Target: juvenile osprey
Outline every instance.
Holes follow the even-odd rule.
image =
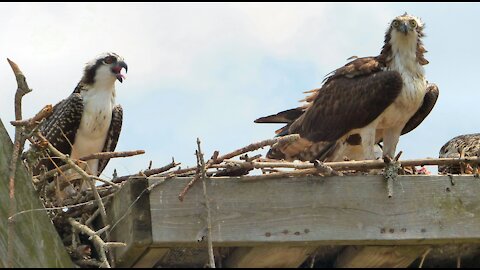
[[[127,73],[127,66],[122,57],[114,53],[106,53],[86,64],[83,76],[71,95],[54,106],[52,115],[42,122],[39,129],[48,141],[60,151],[74,159],[78,159],[91,154],[101,152],[114,151],[121,131],[123,111],[121,105],[115,105],[115,81],[123,81],[124,76],[121,72],[123,67]],[[109,160],[88,160],[86,169],[90,174],[98,176],[106,166]],[[39,174],[43,166],[48,170],[55,168],[52,160],[60,167],[63,163],[59,160],[54,158],[50,159],[45,157],[33,167],[33,175]]]
[[[256,123],[287,123],[285,127],[277,131],[278,136],[290,134],[299,134],[302,138],[290,144],[273,147],[266,156],[271,158],[293,160],[293,159],[308,160],[318,159],[332,161],[343,160],[344,155],[351,159],[375,159],[375,145],[383,140],[383,154],[393,158],[400,135],[410,131],[420,124],[433,108],[438,96],[438,88],[434,85],[427,85],[423,66],[429,63],[424,57],[425,49],[422,43],[424,25],[420,19],[405,13],[392,21],[386,31],[384,44],[379,56],[358,58],[331,73],[325,80],[321,88],[306,92],[311,94],[305,100],[307,105],[255,120]]]
[[[480,132],[475,134],[462,135],[455,137],[450,140],[442,146],[439,152],[439,158],[454,158],[467,157],[480,156]],[[443,166],[438,166],[438,172],[445,174],[447,173],[456,174],[464,173],[471,173],[473,172],[472,168],[467,165],[466,168],[461,169],[459,165],[447,165]]]

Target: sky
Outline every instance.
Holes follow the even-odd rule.
[[[114,3],[0,3],[0,100],[0,118],[13,139],[14,129],[8,122],[14,119],[13,98],[17,83],[6,60],[7,56],[19,65],[33,91],[23,98],[23,117],[31,117],[46,104],[54,104],[70,95],[80,79],[85,64],[103,52],[112,51],[123,56],[129,67],[127,77],[122,84],[117,83],[117,103],[122,105],[124,112],[122,133],[116,151],[144,149],[146,153],[140,156],[111,160],[103,175],[108,178],[116,167],[119,175],[135,173],[148,167],[150,160],[155,168],[169,163],[173,157],[184,166],[195,166],[196,137],[200,137],[205,156],[210,157],[214,150],[226,153],[254,142],[271,138],[281,125],[252,123],[256,118],[299,106],[305,91],[320,87],[325,74],[345,64],[349,56],[378,56],[383,44],[385,30],[393,18],[406,12],[424,20],[426,36],[423,41],[428,52],[425,56],[430,62],[425,68],[427,81],[438,84],[440,95],[435,107],[422,124],[413,131],[401,137],[396,151],[403,151],[402,159],[437,157],[441,146],[456,135],[479,132],[474,119],[477,112],[480,93],[477,93],[480,4],[474,3]]]

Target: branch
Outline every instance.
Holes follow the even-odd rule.
[[[218,152],[215,152],[211,159],[207,163],[204,170],[208,170],[212,165],[221,163],[226,159],[230,159],[236,156],[265,147],[266,146],[277,144],[284,144],[292,142],[297,140],[301,137],[297,134],[289,135],[266,140],[260,142],[254,143],[224,155],[218,157]],[[185,195],[188,190],[192,187],[195,182],[199,179],[198,174],[187,184],[187,185],[178,196],[179,200],[183,201]],[[197,170],[194,168],[189,170],[192,171]],[[171,173],[175,175],[175,172]]]
[[[266,140],[260,142],[254,143],[234,151],[219,157],[214,160],[214,164],[218,164],[222,162],[222,161],[226,159],[230,159],[236,156],[241,155],[248,152],[257,150],[266,146],[272,145],[277,143],[281,144],[282,143],[288,143],[293,142],[299,139],[301,137],[297,134],[291,134],[293,135],[289,135]]]
[[[96,187],[94,181],[90,175],[89,175],[81,168],[71,159],[66,155],[65,155],[58,150],[39,132],[35,135],[42,140],[42,144],[46,144],[48,149],[56,156],[63,160],[63,161],[71,166],[71,168],[75,170],[82,178],[82,179],[88,183],[90,187],[97,202],[97,204],[100,209],[102,218],[105,225],[107,225],[107,217],[105,207],[100,196]]]
[[[107,159],[123,157],[128,157],[143,154],[146,152],[143,150],[135,150],[133,151],[113,152],[104,152],[96,153],[80,158],[80,160],[85,161],[91,160],[94,159]]]
[[[9,168],[9,201],[10,205],[9,210],[9,216],[12,217],[15,213],[16,209],[15,192],[15,177],[17,169],[17,165],[20,159],[19,155],[23,151],[25,139],[22,135],[22,131],[20,127],[15,127],[15,139],[11,162]],[[17,65],[17,64],[7,58],[8,61],[12,69],[17,81],[17,89],[15,95],[15,101],[14,105],[15,111],[15,120],[19,122],[22,118],[22,99],[24,95],[32,91],[28,86],[25,77]],[[13,238],[14,234],[13,229],[13,219],[10,219],[8,225],[8,234],[7,247],[8,258],[7,267],[13,267]]]
[[[101,262],[101,267],[111,268],[109,263],[107,259],[106,252],[107,247],[106,244],[99,235],[97,235],[95,231],[91,230],[88,226],[82,224],[76,221],[72,218],[68,218],[68,221],[73,228],[77,231],[82,232],[87,235],[91,237],[99,256],[99,258]]]
[[[172,162],[168,164],[165,166],[159,168],[147,170],[144,171],[136,174],[119,177],[113,179],[112,182],[117,183],[123,182],[123,181],[127,180],[132,177],[145,176],[147,177],[164,172],[169,170],[175,167],[180,165],[182,163],[176,163],[172,158]]]
[[[198,150],[196,151],[197,157],[197,161],[202,180],[205,203],[206,208],[207,212],[207,233],[208,237],[207,238],[208,246],[209,264],[210,268],[216,268],[215,263],[215,259],[213,254],[212,233],[211,214],[211,210],[209,204],[209,199],[207,194],[206,179],[206,167],[203,155],[200,144],[201,143],[199,138],[197,138],[197,142]]]
[[[480,164],[480,157],[465,157],[463,158],[433,158],[415,159],[399,161],[403,167],[433,165],[456,165],[461,162],[475,164]],[[354,170],[358,170],[381,169],[385,167],[385,162],[381,159],[377,160],[348,161],[334,162],[325,162],[324,165],[328,166],[337,171]],[[313,168],[315,168],[314,164],[307,162],[285,162],[281,161],[275,162],[251,161],[252,166],[255,168],[291,168],[307,170],[314,172]],[[214,168],[226,168],[226,165],[221,164],[219,165],[213,165]],[[245,163],[241,161],[229,160],[225,162],[240,163]]]
[[[41,110],[33,117],[29,119],[23,120],[19,120],[11,121],[10,123],[14,126],[23,126],[30,127],[38,123],[44,119],[48,117],[53,114],[53,109],[52,105],[47,105]]]

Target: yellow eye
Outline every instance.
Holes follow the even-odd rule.
[[[398,27],[400,23],[399,22],[398,20],[394,20],[392,23],[392,26],[397,27]]]
[[[414,28],[415,27],[417,26],[417,22],[414,20],[410,20],[409,22],[410,26]]]

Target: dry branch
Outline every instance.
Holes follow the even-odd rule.
[[[23,126],[30,127],[36,124],[37,124],[45,118],[49,117],[53,112],[53,109],[52,105],[47,105],[39,111],[35,116],[29,119],[23,120],[19,120],[11,121],[10,123],[14,126]]]
[[[17,165],[20,159],[20,153],[23,151],[25,140],[23,136],[21,127],[15,127],[15,139],[11,162],[9,168],[9,201],[10,205],[9,210],[9,218],[15,215],[16,208],[15,195],[15,177],[17,169]],[[16,63],[7,58],[8,61],[12,69],[17,81],[17,89],[15,95],[15,100],[14,104],[15,112],[15,120],[19,122],[22,118],[22,99],[24,95],[32,91],[28,86],[26,79]],[[13,267],[13,234],[13,219],[9,219],[8,228],[7,253],[8,260],[7,265],[9,267]]]
[[[463,158],[435,158],[415,159],[399,161],[403,167],[433,165],[454,165],[462,162],[474,164],[480,164],[480,157],[465,157]],[[324,164],[337,171],[354,170],[358,170],[381,169],[385,167],[385,162],[381,159],[379,160],[347,161],[335,162],[325,162]],[[287,162],[281,161],[273,162],[251,161],[252,166],[255,168],[292,168],[314,172],[315,164],[308,162]],[[213,165],[212,168],[226,168],[227,166],[223,164],[218,165]],[[240,164],[245,162],[233,160],[227,160],[226,162],[236,163]]]
[[[222,161],[226,159],[230,159],[239,155],[241,155],[248,152],[254,151],[258,149],[278,143],[287,143],[295,141],[299,139],[300,138],[298,134],[292,134],[294,135],[289,135],[266,140],[260,142],[254,143],[234,151],[219,157],[215,160],[215,164],[221,163]]]
[[[201,175],[202,181],[205,204],[207,212],[207,238],[208,246],[209,264],[210,268],[216,268],[215,264],[215,260],[213,252],[212,234],[211,213],[207,191],[206,182],[206,166],[200,144],[201,144],[200,140],[201,139],[197,138],[197,142],[198,150],[196,151],[197,157],[197,161],[199,170],[198,170]]]
[[[80,158],[80,160],[85,161],[91,160],[94,159],[107,159],[123,157],[128,157],[143,154],[146,152],[143,150],[135,150],[133,151],[113,152],[104,152],[96,153]]]
[[[100,196],[96,187],[94,181],[90,175],[88,174],[81,168],[71,159],[66,155],[62,153],[57,149],[39,132],[36,135],[43,143],[47,145],[47,147],[50,151],[54,155],[58,157],[71,166],[71,168],[75,170],[90,187],[97,202],[104,224],[107,225],[107,217],[105,207]]]
[[[301,137],[297,134],[292,134],[294,135],[289,135],[266,140],[251,144],[242,148],[236,150],[227,154],[218,157],[218,151],[215,152],[210,160],[206,163],[205,170],[208,170],[212,165],[220,163],[227,159],[230,159],[237,156],[244,154],[248,152],[257,150],[266,146],[273,145],[277,143],[287,143],[295,141]],[[181,192],[178,197],[180,201],[183,201],[184,197],[186,193],[193,185],[199,178],[197,173],[194,177]],[[194,172],[198,168],[193,168],[189,170]]]
[[[114,183],[119,183],[128,180],[129,178],[141,176],[145,176],[147,177],[161,173],[169,170],[180,165],[182,163],[176,163],[172,158],[172,162],[162,167],[154,169],[146,170],[142,172],[136,174],[118,177],[115,178],[111,181]]]
[[[80,223],[76,221],[72,218],[68,218],[68,221],[73,228],[77,231],[81,232],[89,236],[94,244],[97,251],[99,255],[100,262],[102,263],[101,266],[102,267],[110,268],[110,265],[107,259],[107,251],[110,247],[125,246],[125,244],[121,243],[116,243],[116,244],[105,242],[103,240],[99,235],[100,233],[94,231],[87,226]]]

